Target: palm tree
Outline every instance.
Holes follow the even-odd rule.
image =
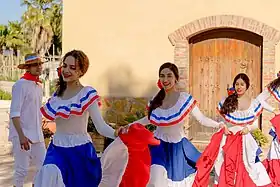
[[[55,54],[60,55],[62,50],[62,1],[61,1],[56,4],[53,4],[52,9],[51,7],[52,13],[51,20],[51,24],[54,35],[53,36],[53,42],[55,49],[54,48]],[[51,50],[53,50],[52,48]]]
[[[19,50],[24,52],[26,51],[27,53],[28,49],[27,44],[24,38],[22,30],[21,25],[18,21],[13,21],[15,22],[9,22],[8,25],[0,25],[0,45],[1,49],[4,45],[5,48],[11,48],[15,51]]]
[[[31,45],[32,51],[40,54],[43,55],[48,51],[52,43],[53,33],[51,25],[51,20],[52,12],[50,6],[51,0],[23,0],[23,4],[27,6],[27,11],[23,14],[22,19],[22,24],[26,38],[27,38]]]
[[[6,36],[8,33],[8,29],[6,25],[0,25],[0,46],[2,49],[2,46],[6,46]]]
[[[25,42],[22,30],[20,23],[17,21],[13,22],[9,22],[8,25],[8,35],[6,37],[6,46],[15,50],[20,49],[24,47],[26,43]]]

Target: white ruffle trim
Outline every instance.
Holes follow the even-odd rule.
[[[173,181],[169,179],[168,179],[166,170],[163,166],[157,165],[152,165],[151,167],[151,171],[150,180],[147,186],[148,187],[191,187],[194,181],[196,174],[197,173],[194,173],[188,176],[188,177],[181,181]]]
[[[52,141],[55,146],[64,147],[73,147],[82,145],[88,143],[93,141],[88,133],[80,134],[71,134],[55,133]]]
[[[63,119],[67,119],[72,115],[81,116],[83,113],[93,102],[98,101],[99,97],[96,90],[93,88],[89,86],[87,86],[82,89],[78,94],[71,98],[67,100],[63,100],[55,95],[51,97],[45,105],[40,109],[43,116],[50,120],[54,120],[58,117],[65,118]]]
[[[59,169],[56,165],[52,164],[46,164],[48,165],[44,165],[38,173],[35,178],[34,186],[37,187],[65,187],[65,184],[64,186],[62,175]]]
[[[177,124],[183,120],[184,120],[187,115],[191,112],[193,108],[196,104],[196,102],[190,94],[183,92],[181,92],[178,100],[174,106],[170,108],[166,109],[156,108],[156,109],[152,111],[150,118],[151,123],[158,126],[169,126]]]
[[[255,100],[252,100],[250,107],[246,110],[243,111],[237,110],[235,112],[228,114],[222,114],[222,117],[228,122],[235,125],[241,125],[250,124],[254,122],[259,116],[261,113],[263,109],[263,107],[260,102],[256,99],[253,99]],[[220,113],[222,106],[224,102],[224,100],[220,102],[219,102],[217,108]]]

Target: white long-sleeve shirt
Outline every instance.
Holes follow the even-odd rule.
[[[10,110],[9,136],[9,140],[15,137],[18,137],[18,134],[12,122],[12,118],[16,117],[20,117],[20,124],[22,129],[25,136],[35,143],[44,141],[42,130],[42,116],[40,112],[40,108],[42,104],[42,88],[40,84],[37,84],[33,81],[23,79],[19,79],[13,86],[12,91],[12,100]]]

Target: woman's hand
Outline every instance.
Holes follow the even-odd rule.
[[[242,129],[240,133],[243,135],[245,135],[249,133],[249,129],[250,128],[246,127]]]
[[[122,126],[115,130],[114,134],[116,137],[120,134],[119,133],[125,134],[126,133],[128,133],[129,127],[129,125],[125,125],[127,126]]]
[[[274,109],[273,112],[275,115],[280,115],[280,110],[278,109]]]
[[[227,126],[223,123],[222,123],[218,126],[222,129],[223,127],[225,132],[223,132],[227,135],[232,134],[231,130],[230,132]]]

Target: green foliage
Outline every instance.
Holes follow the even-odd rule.
[[[0,100],[11,100],[12,99],[12,95],[9,93],[0,89]]]
[[[22,23],[23,31],[33,51],[42,54],[48,53],[52,45],[55,44],[55,48],[54,50],[56,54],[61,53],[61,47],[62,25],[62,1],[54,0],[22,0],[22,4],[27,7],[27,11],[23,14],[22,19]]]
[[[21,25],[22,24],[17,21],[12,21],[14,22],[9,22],[8,25],[0,25],[0,47],[2,48],[3,46],[7,48],[7,49],[12,48],[14,51],[19,50],[23,52],[29,52],[27,48],[28,48],[28,45],[26,40],[24,37]]]
[[[20,22],[16,21],[10,22],[6,25],[0,25],[0,48],[5,47],[7,49],[11,48],[15,51],[19,49],[24,56],[26,53],[35,52],[44,55],[50,51],[55,51],[55,55],[60,55],[62,47],[62,0],[22,0],[22,6],[26,6],[26,10],[22,16],[22,20]],[[55,48],[51,49],[53,43]]]
[[[255,130],[251,133],[254,138],[260,147],[262,147],[264,146],[268,143],[268,139],[266,135],[265,137],[265,133],[264,135],[263,132],[259,129],[257,129]]]
[[[146,113],[145,115],[145,109],[139,109],[134,113],[129,113],[125,114],[124,120],[125,122],[126,123],[122,125],[126,125],[134,122],[144,117],[145,117]],[[88,123],[87,132],[92,132],[97,133],[97,131],[93,123],[91,118],[89,117]],[[152,132],[156,129],[156,126],[155,126],[151,124],[150,124],[146,126],[146,130],[147,129]]]
[[[145,113],[139,110],[140,111],[138,111],[134,114],[128,114],[125,119],[125,120],[128,124],[138,120],[144,117],[145,117]],[[146,130],[147,129],[152,132],[156,129],[156,126],[155,126],[151,124],[150,124],[146,126]]]
[[[11,78],[9,75],[9,77],[5,77],[1,75],[0,76],[0,81],[6,81],[15,82],[19,79],[15,78]]]
[[[58,81],[55,80],[53,81],[51,81],[50,84],[50,94],[52,95],[56,90],[56,82]]]

